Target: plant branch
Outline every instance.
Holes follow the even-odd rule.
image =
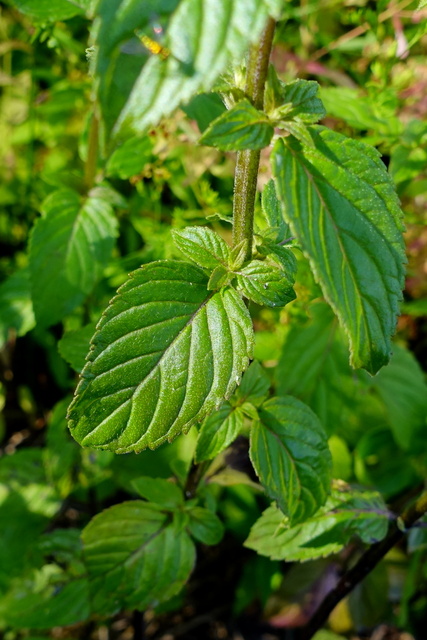
[[[319,629],[324,625],[335,606],[359,584],[375,567],[384,557],[403,537],[408,529],[427,512],[427,491],[424,491],[413,504],[406,509],[397,520],[392,522],[389,533],[382,541],[373,545],[363,554],[355,565],[341,577],[338,583],[323,600],[305,628],[301,630],[300,640],[310,640]]]
[[[237,153],[234,187],[233,212],[233,246],[245,242],[245,260],[251,259],[252,248],[254,208],[260,155],[260,150],[246,150]],[[269,62],[275,27],[275,21],[270,18],[258,42],[250,50],[246,75],[246,81],[245,92],[248,99],[257,109],[262,110],[264,105],[264,94]]]

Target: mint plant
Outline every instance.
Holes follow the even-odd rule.
[[[12,4],[44,29],[47,23],[87,16],[93,21],[88,52],[91,81],[90,111],[81,144],[84,168],[75,174],[57,174],[30,233],[28,261],[3,284],[0,302],[8,301],[9,289],[25,302],[9,323],[20,336],[36,327],[39,342],[50,343],[52,326],[64,321],[64,332],[58,343],[59,354],[80,376],[73,398],[57,403],[49,425],[46,454],[22,462],[41,466],[36,485],[52,485],[51,510],[44,508],[47,517],[59,512],[61,502],[82,489],[112,498],[77,530],[58,528],[40,538],[32,560],[17,570],[0,606],[0,622],[4,628],[45,629],[130,610],[165,607],[182,597],[203,546],[219,545],[230,522],[221,503],[238,485],[263,507],[245,533],[245,547],[273,561],[315,561],[355,545],[367,549],[318,606],[300,636],[309,640],[325,623],[332,608],[360,582],[427,511],[426,493],[395,514],[385,501],[422,483],[425,461],[418,456],[427,414],[424,374],[408,350],[392,344],[404,285],[405,257],[403,216],[394,182],[375,147],[320,124],[327,113],[317,81],[300,79],[284,82],[270,60],[277,25],[289,19],[291,8],[279,0],[49,1],[13,0]],[[194,152],[236,152],[232,209],[204,182],[187,195],[184,153],[178,149],[169,161],[165,149],[177,143],[176,116]],[[410,463],[407,476],[372,478],[367,459],[391,432]],[[167,180],[182,203],[165,225],[161,193]],[[121,255],[116,243],[126,236],[129,247],[140,232],[144,245]],[[239,441],[247,444],[245,472],[232,462]],[[32,483],[25,473],[10,490],[26,496]],[[275,340],[280,335],[283,349],[263,347],[260,336]],[[128,499],[117,502],[108,483],[128,492]],[[345,465],[354,447],[358,477]],[[196,198],[206,208],[200,225],[200,208],[191,209]],[[21,602],[16,595],[25,583],[29,591]],[[257,330],[274,318],[274,331]],[[272,351],[275,368],[263,365]],[[74,441],[65,431],[65,416]]]

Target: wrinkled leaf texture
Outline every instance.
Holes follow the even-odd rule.
[[[291,396],[268,399],[259,410],[260,421],[251,427],[250,456],[255,469],[268,495],[277,501],[278,506],[288,518],[291,526],[304,521],[315,513],[325,502],[330,491],[332,463],[325,432],[317,417],[308,406]]]
[[[318,126],[310,128],[314,146],[303,146],[297,140],[277,141],[272,160],[278,194],[283,204],[285,217],[300,242],[326,298],[333,308],[349,337],[351,350],[351,362],[354,367],[363,367],[373,374],[389,361],[391,350],[391,336],[394,332],[403,283],[405,258],[400,207],[393,185],[376,149]]]
[[[134,272],[109,305],[99,324],[69,413],[70,427],[73,435],[80,444],[100,448],[106,448],[121,453],[155,447],[189,429],[195,423],[200,421],[233,392],[252,356],[253,332],[250,316],[240,296],[230,287],[211,293],[207,288],[207,275],[197,267],[183,262],[159,261],[147,265]]]

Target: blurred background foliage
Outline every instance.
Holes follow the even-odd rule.
[[[224,108],[217,94],[199,95],[145,137],[131,140],[98,165],[101,188],[108,188],[119,226],[117,242],[93,289],[62,314],[52,308],[52,322],[35,323],[28,273],[28,238],[44,199],[60,186],[83,190],[92,107],[87,45],[91,21],[81,14],[55,22],[33,20],[29,2],[0,2],[0,409],[0,632],[6,640],[54,638],[292,638],[293,630],[305,623],[338,572],[358,557],[363,545],[354,543],[334,557],[302,564],[271,562],[240,546],[267,503],[254,485],[247,454],[247,439],[240,437],[226,457],[228,471],[211,477],[204,490],[225,523],[226,535],[218,547],[198,546],[198,566],[183,593],[145,615],[129,612],[107,620],[91,617],[78,533],[98,511],[136,495],[131,482],[142,474],[157,477],[182,476],[190,463],[195,443],[195,431],[153,452],[123,455],[81,449],[69,436],[64,416],[97,319],[128,272],[147,262],[175,256],[170,230],[192,224],[208,224],[230,240],[234,157],[197,144],[199,134]],[[416,0],[292,0],[285,3],[285,20],[279,24],[272,58],[282,81],[299,77],[318,80],[327,115],[322,124],[377,146],[394,179],[405,215],[408,264],[405,294],[391,364],[374,377],[349,367],[347,341],[322,298],[303,257],[299,254],[298,299],[281,311],[250,306],[256,329],[256,358],[264,364],[276,391],[291,394],[310,404],[328,431],[336,478],[381,491],[394,514],[423,486],[426,477],[427,233],[427,8],[417,10]],[[427,522],[409,532],[406,544],[393,550],[363,584],[332,613],[329,631],[318,633],[317,640],[361,637],[374,640],[424,638],[427,619]],[[270,178],[268,164],[262,163],[259,179],[260,187]]]

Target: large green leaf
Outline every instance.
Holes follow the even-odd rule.
[[[98,613],[111,615],[123,608],[136,608],[142,610],[147,607],[156,605],[169,599],[181,589],[193,567],[195,559],[194,545],[187,533],[176,524],[170,514],[153,504],[140,501],[132,501],[115,505],[95,517],[83,531],[84,557],[88,572],[93,609]]]
[[[266,148],[269,144],[274,132],[274,127],[265,114],[257,110],[249,101],[245,99],[220,116],[210,124],[201,137],[198,143],[215,147],[224,151],[236,151],[250,149],[256,150]]]
[[[233,392],[252,355],[253,332],[249,314],[239,295],[229,287],[214,293],[207,290],[207,277],[200,268],[186,263],[164,261],[151,263],[134,272],[111,302],[98,326],[81,380],[69,412],[70,426],[75,439],[84,445],[113,450],[117,452],[140,451],[148,446],[153,448],[189,429],[195,423],[201,420]]]
[[[38,219],[33,229],[30,240],[30,272],[34,310],[38,324],[49,326],[60,320],[83,300],[84,296],[90,292],[102,273],[111,253],[117,233],[117,222],[111,206],[105,197],[105,189],[93,189],[87,198],[82,199],[78,193],[70,189],[61,189],[50,195],[43,204],[42,217]]]
[[[403,282],[405,261],[400,208],[392,183],[375,149],[322,127],[312,127],[311,134],[314,146],[303,146],[294,139],[279,140],[273,152],[273,168],[279,195],[284,207],[284,214],[293,232],[297,236],[326,297],[346,330],[350,340],[352,364],[374,373],[389,360],[391,349],[391,336],[394,332]]]
[[[250,456],[255,469],[269,496],[277,501],[278,506],[288,518],[291,525],[298,524],[314,514],[325,502],[330,491],[332,464],[325,431],[316,416],[307,405],[290,396],[279,398],[273,398],[265,402],[259,411],[260,422],[254,424],[251,431]]]
[[[161,117],[169,114],[182,102],[186,102],[198,91],[210,89],[216,79],[233,60],[240,60],[249,44],[257,39],[269,14],[278,17],[283,4],[278,0],[210,0],[152,1],[148,3],[103,0],[99,8],[97,72],[99,80],[99,93],[108,129],[114,128],[114,133],[120,137],[128,135],[130,131],[142,131],[158,122]],[[134,33],[134,29],[143,29],[150,38],[149,23],[154,14],[165,17],[165,32],[162,55],[150,55],[141,44],[139,54],[133,55],[126,53],[127,47],[138,45]],[[117,95],[121,89],[123,98]],[[171,16],[168,25],[166,19]]]
[[[367,544],[380,540],[387,534],[389,515],[379,494],[372,492],[345,492],[335,491],[323,508],[304,522],[291,527],[282,512],[276,506],[270,506],[252,528],[245,545],[261,554],[275,560],[304,561],[326,556],[339,551],[348,543],[352,536],[356,534]]]

